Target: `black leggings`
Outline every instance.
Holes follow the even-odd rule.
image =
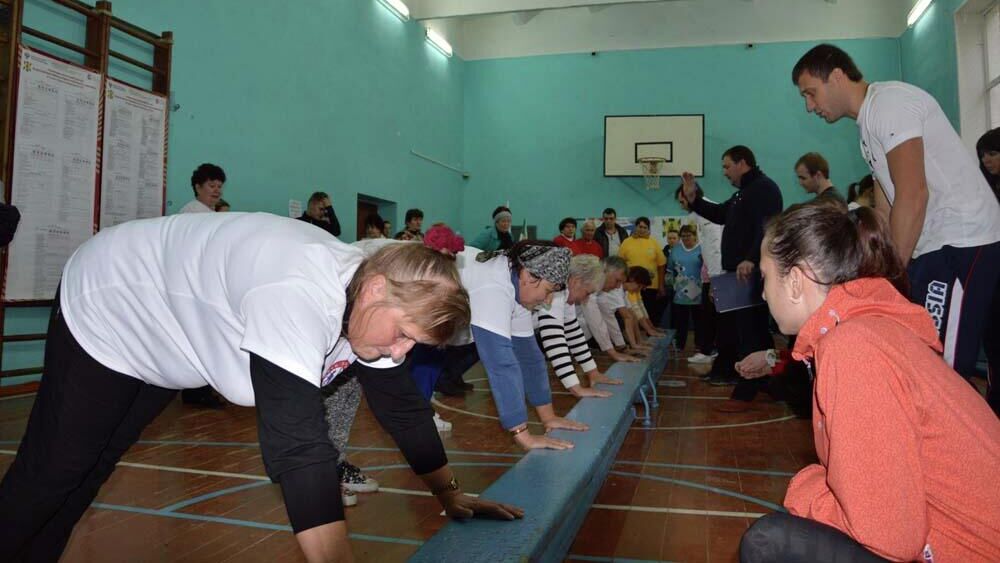
[[[45,369],[18,453],[0,485],[0,561],[56,561],[66,546],[75,524],[87,509],[121,457],[138,438],[141,432],[176,395],[176,391],[153,386],[105,367],[89,356],[70,333],[57,306],[53,310],[45,350]]]
[[[868,550],[862,545],[844,533],[826,524],[781,512],[776,512],[762,517],[747,530],[740,543],[740,563],[883,563],[887,561]]]

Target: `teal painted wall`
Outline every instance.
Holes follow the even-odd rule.
[[[730,197],[733,189],[721,174],[720,155],[731,145],[744,144],[754,150],[761,168],[781,186],[787,205],[806,199],[791,169],[799,156],[813,149],[824,154],[831,163],[831,178],[841,189],[869,172],[858,150],[856,125],[848,119],[831,126],[805,111],[804,104],[789,76],[793,65],[815,43],[778,43],[747,49],[741,45],[547,56],[466,62],[465,69],[465,158],[472,177],[467,182],[462,228],[475,233],[490,223],[490,211],[509,199],[516,223],[538,224],[539,237],[555,237],[559,220],[565,216],[597,216],[605,206],[615,207],[620,216],[679,214],[680,210],[672,196],[679,179],[663,178],[660,192],[646,192],[640,178],[603,178],[603,124],[605,115],[658,114],[706,114],[705,177],[700,181],[708,196],[720,200]],[[898,41],[889,38],[839,42],[871,79],[900,79]]]
[[[955,23],[954,16],[965,0],[934,0],[922,17],[899,38],[902,73],[902,80],[923,88],[935,97],[952,123],[956,130],[960,130],[960,121]]]
[[[398,227],[406,208],[420,206],[425,212],[425,221],[443,220],[455,224],[461,210],[462,180],[459,174],[410,155],[412,149],[448,163],[462,163],[464,62],[458,57],[446,58],[426,43],[420,23],[402,22],[374,0],[297,0],[293,3],[232,0],[114,0],[114,15],[157,33],[168,29],[174,33],[172,88],[179,110],[170,114],[168,174],[168,214],[191,200],[190,171],[206,160],[223,166],[228,177],[223,196],[238,210],[287,213],[288,199],[306,200],[312,191],[326,190],[332,197],[347,240],[354,239],[357,193],[396,202],[398,217],[386,217]],[[26,0],[25,24],[81,44],[85,33],[80,18],[63,9],[34,0]],[[5,333],[24,333],[44,329],[47,310],[10,310]],[[39,365],[41,345],[6,346],[3,369]],[[150,63],[152,54],[117,34],[112,48]],[[148,77],[114,66],[111,75],[148,85]],[[5,378],[0,385],[17,383]]]

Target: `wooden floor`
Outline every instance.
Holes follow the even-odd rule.
[[[793,418],[784,405],[760,396],[749,413],[717,414],[711,408],[731,390],[703,384],[696,369],[683,361],[671,361],[660,383],[663,397],[652,428],[633,427],[570,552],[569,561],[735,561],[739,539],[752,520],[779,506],[791,474],[815,460],[809,422]],[[303,560],[289,528],[278,488],[267,481],[260,457],[253,410],[231,406],[219,411],[192,409],[177,401],[160,416],[126,457],[77,526],[63,562],[201,561],[210,563],[296,561]],[[359,505],[346,510],[355,556],[359,561],[402,562],[446,522],[437,504],[423,489],[363,404],[351,435],[349,457],[383,485],[380,493],[359,495]],[[477,388],[463,399],[437,398],[437,412],[456,425],[444,438],[450,462],[465,490],[479,493],[522,455],[496,423],[494,406],[480,365],[465,375]],[[0,474],[10,464],[34,398],[0,397]],[[553,397],[557,412],[566,412],[575,399],[560,392]],[[670,381],[683,383],[683,387],[666,387]]]

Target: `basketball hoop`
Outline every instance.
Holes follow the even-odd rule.
[[[641,165],[645,182],[645,186],[647,190],[658,190],[660,187],[660,177],[667,160],[661,157],[643,157],[638,159],[638,163]]]

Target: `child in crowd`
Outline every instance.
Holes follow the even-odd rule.
[[[683,351],[687,343],[688,331],[692,318],[696,334],[699,329],[698,309],[702,301],[702,280],[703,260],[694,225],[683,225],[679,230],[680,242],[672,246],[668,259],[667,270],[673,282],[673,303],[671,319],[672,326],[675,330],[675,342],[678,350]]]
[[[663,337],[665,333],[656,328],[651,321],[642,299],[642,291],[652,285],[652,279],[648,270],[640,266],[634,266],[629,268],[626,280],[623,284],[628,305],[635,318],[635,323],[650,337]],[[631,328],[626,324],[626,331]]]

